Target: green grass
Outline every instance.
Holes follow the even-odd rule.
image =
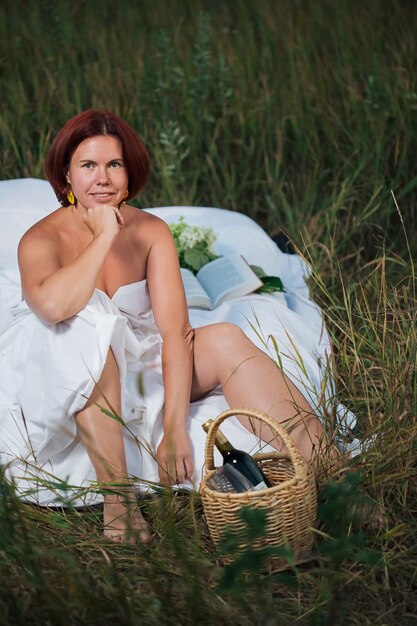
[[[380,434],[376,444],[352,466],[363,476],[361,485],[339,482],[321,492],[322,509],[315,559],[284,574],[264,577],[248,558],[235,572],[218,566],[197,498],[162,495],[143,504],[155,532],[153,548],[112,546],[100,536],[100,512],[46,511],[22,505],[5,483],[0,508],[0,624],[195,624],[414,624],[417,618],[416,582],[417,332],[417,310],[414,260],[417,251],[415,195],[417,184],[417,104],[415,27],[417,7],[414,2],[387,0],[245,0],[223,2],[198,0],[86,1],[15,0],[0,8],[0,165],[2,178],[43,177],[43,161],[52,137],[69,117],[88,106],[110,109],[126,118],[143,136],[153,162],[151,181],[136,205],[190,204],[222,207],[250,214],[272,234],[284,230],[313,266],[312,291],[324,310],[334,343],[339,398],[357,413],[360,435]],[[366,493],[379,502],[388,520],[382,531],[352,526],[342,513]],[[336,510],[325,505],[336,501]]]

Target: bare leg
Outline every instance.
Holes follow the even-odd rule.
[[[200,397],[220,384],[229,406],[256,408],[269,414],[281,423],[289,425],[289,431],[299,451],[304,458],[311,460],[321,446],[324,433],[321,423],[304,397],[290,380],[281,372],[273,361],[250,341],[239,327],[225,322],[196,329],[194,344],[194,374],[192,392],[192,400]],[[279,450],[281,446],[275,435],[267,425],[243,416],[239,416],[240,421],[249,430],[256,433],[264,442],[268,442]]]
[[[112,351],[110,350],[101,376],[85,406],[76,416],[76,420],[79,432],[96,472],[98,482],[105,484],[116,483],[121,486],[114,486],[114,492],[104,496],[104,535],[114,541],[135,543],[137,536],[144,543],[148,543],[151,538],[147,525],[137,505],[135,494],[129,483],[121,423],[101,411],[100,406],[117,415],[121,415],[120,382],[119,371]]]

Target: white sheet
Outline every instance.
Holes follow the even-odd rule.
[[[258,346],[276,356],[269,335],[276,337],[286,373],[308,399],[318,414],[335,409],[340,419],[350,427],[354,425],[354,416],[336,402],[331,377],[323,384],[330,353],[330,342],[322,320],[321,310],[310,300],[305,280],[309,268],[299,256],[283,254],[261,228],[247,216],[234,212],[208,207],[164,207],[147,209],[168,222],[175,222],[183,215],[187,223],[212,227],[218,235],[216,250],[218,254],[237,252],[245,257],[247,261],[261,266],[267,274],[280,276],[286,290],[286,294],[253,295],[228,301],[213,311],[190,309],[190,320],[194,327],[221,321],[229,321],[239,325]],[[16,259],[17,246],[21,236],[32,224],[59,206],[47,181],[28,179],[0,182],[0,324],[0,367],[3,384],[0,388],[0,407],[3,411],[3,429],[9,423],[11,430],[19,420],[19,409],[7,395],[7,377],[13,374],[1,359],[1,349],[6,354],[12,319],[11,315],[24,314],[24,307],[15,307],[20,301],[20,282]],[[195,447],[196,483],[201,475],[204,456],[204,436],[200,424],[226,407],[223,395],[215,395],[192,405],[190,415],[190,433]],[[71,480],[93,480],[92,467],[85,453],[79,450],[80,444],[74,439],[72,446],[78,447],[77,469]],[[233,441],[239,440],[241,447],[250,446],[251,441],[237,422],[230,420],[223,426],[225,431]],[[126,444],[134,467],[145,475],[146,480],[157,480],[156,464],[148,463],[139,467],[134,461],[135,452],[131,442]],[[18,432],[0,431],[0,460],[4,463],[10,462],[10,453],[1,448],[1,438],[10,443],[20,436]],[[47,505],[53,500],[53,493],[32,496],[34,500]],[[149,430],[152,447],[156,447],[162,431],[158,428]],[[65,479],[66,463],[56,462],[56,468],[60,468],[58,478]],[[85,502],[94,502],[95,495],[87,495]],[[37,375],[35,369],[30,375],[30,381]],[[155,406],[162,401],[158,396]],[[16,416],[11,421],[7,416]],[[10,385],[16,382],[10,378]]]

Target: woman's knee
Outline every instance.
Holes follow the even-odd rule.
[[[213,346],[222,350],[223,351],[232,350],[234,351],[241,346],[251,343],[241,328],[235,324],[228,322],[220,322],[222,323],[213,324],[212,329],[212,342]]]
[[[229,377],[231,372],[242,359],[242,348],[243,344],[251,343],[242,330],[237,325],[226,322],[222,322],[195,329],[194,364],[194,371],[192,399],[200,397],[220,384]]]

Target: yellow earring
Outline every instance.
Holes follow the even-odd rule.
[[[67,192],[67,198],[70,204],[73,205],[75,204],[75,197],[72,191],[73,190],[71,190]]]
[[[125,201],[129,196],[129,192],[127,189],[123,199]]]

